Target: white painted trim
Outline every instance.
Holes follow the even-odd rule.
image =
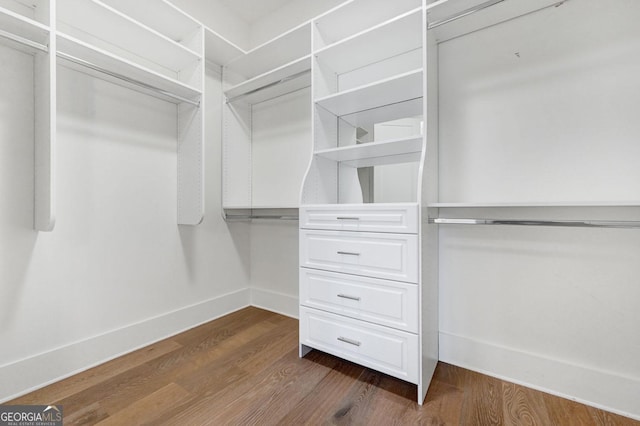
[[[283,315],[293,318],[298,319],[299,315],[299,303],[298,298],[299,297],[263,289],[255,288],[251,288],[251,305],[260,308]]]
[[[0,403],[5,402],[136,350],[246,307],[250,305],[250,290],[246,288],[170,312],[133,324],[95,336],[18,361],[0,366]]]
[[[439,334],[440,346],[440,360],[461,367],[558,396],[634,419],[640,420],[640,407],[637,402],[640,394],[640,378],[625,377],[617,373],[574,364],[566,361],[502,346],[442,331]]]

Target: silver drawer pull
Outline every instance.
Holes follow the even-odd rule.
[[[341,298],[357,301],[359,301],[362,299],[359,297],[346,295],[344,294],[338,294],[337,296]]]
[[[340,220],[360,220],[360,218],[358,217],[338,217],[335,219]]]
[[[350,339],[341,336],[337,338],[337,340],[359,347],[361,344],[361,342]]]
[[[360,254],[361,253],[351,252],[337,251],[337,254],[342,255],[359,256]]]

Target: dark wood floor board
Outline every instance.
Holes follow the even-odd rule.
[[[96,424],[103,426],[140,425],[144,423],[155,423],[174,409],[192,398],[191,394],[175,383],[171,383],[166,386],[150,394],[103,420]]]
[[[513,426],[522,425],[530,425],[545,426],[551,424],[542,395],[538,392],[512,383],[502,383],[505,425]]]
[[[543,398],[551,423],[555,425],[572,426],[580,426],[584,425],[595,424],[595,420],[592,416],[587,406],[579,403],[544,393]]]
[[[297,425],[308,424],[313,425],[330,423],[336,412],[336,407],[343,402],[350,389],[366,369],[354,363],[333,357],[329,357],[320,353],[314,358],[304,358],[304,361],[314,362],[328,368],[328,372],[319,383],[291,409],[289,413],[281,419],[281,424],[290,425]]]
[[[438,363],[424,406],[416,403],[417,386],[315,350],[302,359],[298,357],[298,320],[254,308],[247,308],[230,315],[200,326],[37,391],[8,403],[63,404],[66,425],[163,425],[304,425],[467,425],[640,426],[640,422],[444,363]]]
[[[422,407],[412,403],[408,405],[406,411],[398,424],[435,425],[456,425],[461,424],[461,418],[462,406],[464,399],[464,387],[457,387],[447,383],[433,379]]]
[[[119,357],[64,380],[53,384],[16,399],[15,402],[21,404],[34,404],[49,405],[86,390],[94,386],[120,374],[126,372],[151,360],[183,347],[175,341],[169,340],[164,340],[133,352],[124,357]]]
[[[502,393],[502,381],[473,372],[467,372],[468,381],[465,386],[464,399],[462,406],[461,419],[461,423],[465,425],[504,425],[504,415]]]

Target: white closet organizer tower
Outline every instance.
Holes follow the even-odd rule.
[[[282,110],[282,101],[311,85],[311,23],[307,22],[255,48],[243,55],[225,64],[223,68],[223,98],[222,193],[222,202],[225,218],[295,217],[298,209],[300,187],[309,153],[308,140],[295,117],[301,115],[301,122],[306,122],[310,114],[305,100],[305,107],[301,112],[294,102],[286,111]],[[278,135],[262,139],[256,135],[256,116],[263,120],[271,118],[269,132]]]
[[[347,359],[417,385],[417,401],[422,404],[438,359],[437,254],[437,237],[425,221],[427,197],[434,197],[437,157],[428,144],[427,134],[432,131],[426,121],[426,4],[417,0],[389,1],[353,0],[313,20],[312,82],[313,102],[313,154],[301,191],[300,224],[300,356],[316,349]]]
[[[15,0],[1,0],[0,5],[0,42],[34,56],[34,155],[34,229],[41,231],[51,231],[55,224],[55,139],[56,117],[56,44],[55,30],[56,24],[56,11],[55,0],[38,0],[26,2]]]

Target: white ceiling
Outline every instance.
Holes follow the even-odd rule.
[[[254,23],[255,21],[281,7],[291,0],[218,0],[222,3],[243,20],[250,24]]]

